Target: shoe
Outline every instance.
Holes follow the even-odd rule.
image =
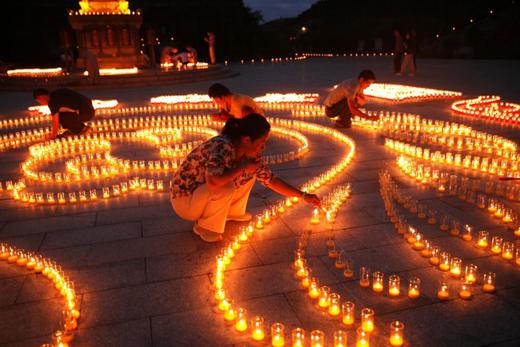
[[[193,232],[200,237],[203,241],[211,243],[217,242],[223,240],[222,234],[215,232],[211,231],[200,226],[196,223],[193,227]]]
[[[252,217],[251,213],[246,212],[242,215],[230,216],[232,215],[227,216],[227,221],[246,222],[250,221],[252,218]]]

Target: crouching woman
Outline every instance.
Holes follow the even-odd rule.
[[[193,231],[205,241],[210,242],[220,241],[225,230],[226,220],[247,221],[251,219],[251,215],[245,211],[251,190],[256,180],[268,188],[287,197],[299,197],[308,203],[319,205],[320,201],[316,195],[303,192],[273,175],[267,165],[260,160],[260,155],[264,149],[269,136],[270,125],[264,117],[258,114],[252,114],[240,119],[232,118],[227,121],[220,135],[212,138],[201,144],[188,155],[174,175],[171,184],[171,202],[174,210],[182,219],[195,221]]]

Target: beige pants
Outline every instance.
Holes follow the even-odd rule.
[[[401,74],[404,74],[406,70],[407,67],[409,66],[411,74],[415,74],[415,66],[413,62],[413,54],[406,54],[403,59],[401,69]]]
[[[196,221],[199,226],[208,230],[219,233],[223,233],[225,229],[226,220],[228,216],[239,216],[245,214],[249,195],[256,179],[252,179],[246,184],[236,188],[233,182],[216,189],[208,189],[206,183],[200,186],[190,195],[176,198],[171,201],[174,210],[182,219]]]

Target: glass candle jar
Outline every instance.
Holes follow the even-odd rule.
[[[342,323],[348,326],[351,326],[355,321],[355,305],[353,302],[347,301],[342,304]]]
[[[482,289],[484,292],[491,293],[495,291],[496,289],[496,273],[492,272],[485,272],[483,276],[483,284]]]
[[[328,312],[331,316],[336,317],[340,315],[341,311],[341,300],[340,295],[336,293],[332,293],[329,297],[329,301],[330,303],[328,308]]]
[[[514,243],[509,241],[505,241],[502,245],[502,250],[501,257],[506,260],[512,260],[514,257]]]
[[[400,277],[397,275],[390,275],[388,281],[388,292],[389,296],[395,297],[400,295]]]
[[[384,289],[384,274],[381,272],[377,271],[373,273],[372,291],[379,293],[383,291]]]
[[[330,294],[331,290],[330,287],[326,286],[322,286],[320,289],[320,292],[318,300],[318,306],[323,309],[325,309],[329,307],[330,305]]]
[[[342,330],[335,330],[333,334],[333,347],[347,347],[348,340],[347,339],[347,335],[346,331]]]
[[[445,300],[449,298],[449,287],[447,283],[445,282],[441,282],[440,281],[439,286],[437,293],[437,297],[441,300]]]
[[[439,264],[439,269],[442,271],[449,271],[450,267],[450,254],[447,252],[444,251],[440,253]]]
[[[491,252],[495,254],[500,254],[502,251],[503,238],[499,236],[495,236],[492,238],[491,245]]]
[[[370,345],[370,333],[366,331],[361,328],[357,328],[356,333],[356,347],[369,347]]]
[[[369,287],[370,285],[370,269],[366,267],[361,267],[360,270],[360,278],[359,282],[361,287]]]
[[[390,336],[389,341],[391,346],[402,346],[404,343],[404,325],[402,322],[398,321],[393,321],[390,325]]]
[[[421,282],[419,278],[417,277],[412,277],[409,279],[408,286],[408,297],[414,299],[419,297],[420,295],[420,284]]]
[[[474,264],[467,264],[465,268],[464,276],[466,280],[469,284],[472,284],[476,283],[478,266]]]
[[[285,344],[284,325],[280,323],[273,323],[271,327],[271,343],[273,347],[283,347]]]
[[[486,248],[489,244],[489,232],[484,230],[478,232],[477,245],[477,247],[482,248]]]
[[[319,330],[314,330],[311,332],[310,341],[310,347],[324,347],[325,345],[325,335],[323,331]]]
[[[432,246],[431,252],[431,256],[429,260],[430,264],[434,265],[438,265],[440,261],[440,254],[441,252],[439,247],[437,246]]]
[[[361,327],[363,331],[371,333],[374,329],[375,319],[375,313],[373,309],[367,308],[363,308],[361,312]]]
[[[292,347],[305,347],[306,341],[306,337],[305,330],[301,328],[296,328],[291,331],[291,333]]]
[[[261,341],[265,338],[264,323],[264,318],[260,316],[255,316],[251,321],[251,336],[253,340],[257,341]]]
[[[456,278],[460,278],[460,276],[462,272],[461,268],[462,266],[462,261],[460,258],[456,257],[452,257],[450,261],[450,273],[452,277]]]

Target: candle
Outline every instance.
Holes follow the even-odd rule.
[[[224,298],[219,302],[218,307],[218,309],[223,312],[227,312],[231,306],[231,300],[226,298]]]
[[[465,276],[464,274],[466,281],[470,284],[474,284],[476,281],[477,273],[477,269],[478,269],[477,265],[471,264],[467,265],[466,264],[465,271]]]
[[[496,279],[496,274],[493,272],[485,272],[483,278],[483,285],[482,289],[484,292],[491,293],[495,291],[496,287],[495,283]]]
[[[333,336],[333,347],[347,347],[347,342],[348,342],[347,338],[347,334],[345,331],[341,330],[335,330]]]
[[[409,279],[408,290],[408,297],[414,299],[419,297],[420,295],[420,284],[421,282],[419,278],[417,277],[412,277]]]
[[[465,300],[469,300],[472,296],[471,287],[471,285],[464,280],[466,279],[462,279],[461,282],[461,288],[459,292],[459,297]]]
[[[325,345],[325,335],[323,331],[319,330],[314,330],[311,332],[310,343],[310,347],[324,347]]]
[[[337,255],[337,257],[335,263],[335,267],[338,269],[344,269],[345,267],[345,263],[343,261],[343,252],[344,251],[340,250]]]
[[[440,248],[436,246],[433,246],[431,252],[431,256],[429,260],[430,264],[434,265],[438,265],[440,261]]]
[[[353,302],[347,301],[342,304],[342,323],[348,326],[354,324],[355,318],[355,305]]]
[[[393,346],[402,346],[404,343],[404,325],[402,322],[398,321],[393,321],[390,326],[390,344]]]
[[[301,328],[296,328],[291,331],[291,333],[292,347],[305,347],[305,330]]]
[[[397,275],[392,275],[390,276],[389,277],[389,283],[388,294],[393,297],[401,295],[400,294],[400,277]]]
[[[316,208],[315,208],[312,213],[312,217],[311,218],[310,223],[314,225],[319,224],[320,222],[319,210]]]
[[[486,248],[488,245],[489,236],[489,232],[484,230],[480,231],[479,231],[478,235],[477,246],[480,248]]]
[[[383,291],[384,289],[384,282],[383,284],[384,278],[384,274],[381,272],[378,271],[373,273],[373,277],[372,290],[375,292],[379,293]]]
[[[441,282],[438,290],[437,295],[440,300],[445,300],[449,298],[449,288],[447,283],[443,282]]]
[[[228,308],[224,313],[224,319],[228,321],[232,321],[236,319],[237,313],[236,309],[233,305],[231,301],[230,304]]]
[[[462,261],[460,258],[456,257],[452,257],[450,263],[450,272],[451,276],[455,278],[459,278],[461,274],[461,267]]]
[[[502,237],[498,236],[494,236],[492,239],[491,246],[491,252],[495,254],[500,254],[502,251],[502,247],[503,241]]]
[[[332,258],[336,258],[338,254],[337,250],[336,249],[334,243],[333,245],[329,247],[328,254],[329,257]]]
[[[425,248],[424,239],[423,235],[420,233],[416,233],[415,236],[415,240],[413,243],[412,249],[420,251],[423,250]]]
[[[472,240],[472,228],[470,225],[466,224],[467,225],[464,225],[462,236],[461,236],[463,240],[468,241]]]
[[[263,340],[265,336],[264,329],[264,318],[260,316],[255,316],[251,321],[251,336],[253,340],[257,341],[261,341]]]
[[[421,256],[427,258],[431,257],[432,253],[432,245],[430,241],[426,240],[424,240],[424,249],[420,252]]]
[[[512,242],[507,241],[502,243],[502,253],[501,255],[503,259],[508,260],[512,260],[514,256],[514,243]]]
[[[330,294],[331,290],[330,287],[324,286],[323,285],[320,289],[320,292],[318,302],[318,306],[321,308],[328,308],[330,305]]]
[[[353,267],[352,260],[348,259],[346,259],[343,274],[345,278],[349,279],[353,277],[354,276],[354,272]]]
[[[282,347],[285,345],[284,326],[283,324],[279,323],[273,323],[271,327],[271,343],[273,347]]]
[[[373,331],[374,329],[374,319],[375,314],[374,310],[373,310],[369,308],[363,308],[361,312],[361,326],[362,330],[369,333]]]
[[[308,294],[311,299],[316,299],[320,296],[320,292],[318,279],[314,278],[313,277],[310,281],[310,282],[308,290]]]
[[[358,328],[356,331],[356,347],[369,347],[370,345],[370,334],[362,329],[363,328]]]
[[[260,230],[264,228],[263,220],[263,216],[260,214],[258,215],[257,215],[256,219],[255,228]]]
[[[236,312],[236,316],[235,329],[240,332],[242,332],[246,331],[248,327],[247,310],[243,308],[238,308]]]
[[[440,255],[439,265],[439,269],[442,271],[448,271],[450,268],[450,254],[447,252],[441,252]]]
[[[370,269],[365,267],[361,267],[360,270],[360,278],[359,282],[361,287],[365,287],[365,288],[370,286]]]
[[[328,308],[328,312],[331,316],[335,317],[339,315],[341,311],[340,304],[341,304],[340,295],[335,293],[331,293],[329,298],[330,304]]]

